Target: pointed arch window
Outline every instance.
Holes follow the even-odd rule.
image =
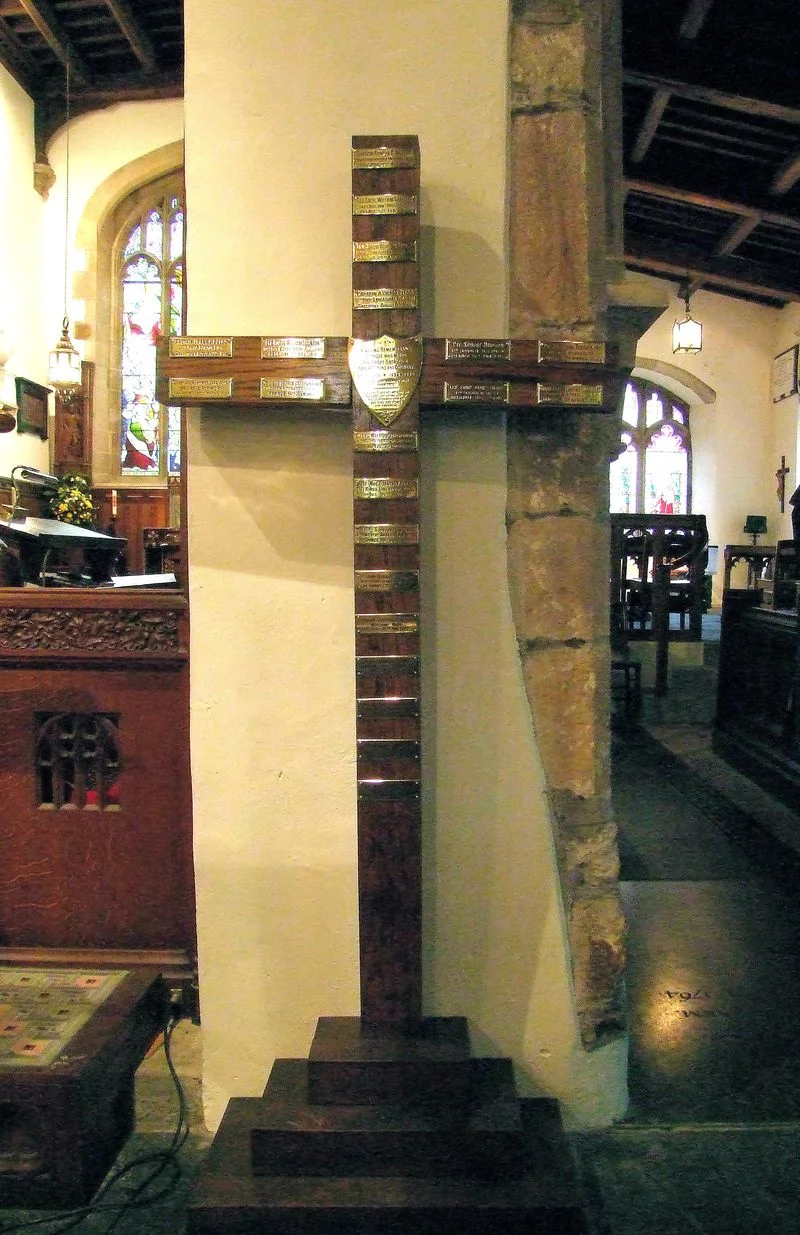
[[[183,333],[183,269],[185,216],[182,195],[174,185],[160,186],[147,201],[140,201],[137,214],[123,228],[118,245],[117,284],[119,309],[120,401],[119,474],[123,477],[167,478],[181,474],[181,409],[162,406],[156,399],[156,344],[161,337]]]
[[[691,514],[691,443],[688,406],[665,389],[643,379],[631,378],[627,384],[622,413],[622,453],[610,466],[610,513],[642,513]]]

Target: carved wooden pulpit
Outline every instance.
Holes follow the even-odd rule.
[[[351,1200],[359,1190],[352,1181],[384,1175],[426,1178],[429,1193],[438,1177],[514,1179],[515,1189],[497,1188],[498,1232],[539,1205],[530,1188],[529,1135],[514,1089],[510,1060],[473,1060],[464,1018],[427,1018],[422,1015],[421,962],[420,760],[419,411],[440,408],[534,416],[544,408],[616,412],[627,375],[610,344],[575,340],[422,339],[419,295],[419,147],[412,136],[365,136],[352,139],[352,337],[177,337],[160,343],[158,396],[163,404],[247,407],[263,414],[295,405],[352,417],[353,452],[356,717],[361,1018],[321,1018],[308,1061],[276,1061],[264,1100],[233,1100],[220,1131],[217,1164],[200,1186],[192,1212],[192,1231],[224,1230],[223,1216],[231,1213],[220,1191],[220,1171],[232,1171],[237,1137],[250,1137],[252,1179],[238,1181],[238,1204],[278,1226],[285,1206],[269,1179],[323,1174],[336,1177]],[[419,1225],[422,1193],[411,1189],[398,1209],[397,1220]],[[379,1187],[367,1187],[361,1198],[373,1219],[389,1213]],[[448,1189],[429,1204],[443,1218]]]

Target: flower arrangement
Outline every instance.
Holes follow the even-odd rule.
[[[68,472],[61,477],[57,489],[48,504],[49,512],[55,519],[81,527],[92,527],[95,519],[95,510],[89,490],[89,483],[83,475]]]

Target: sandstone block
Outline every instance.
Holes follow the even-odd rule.
[[[575,648],[559,645],[527,650],[523,656],[523,674],[549,788],[570,790],[579,796],[590,797],[603,790],[604,768],[597,758],[598,746],[607,746],[607,712],[599,715],[597,699],[598,690],[597,655],[592,644]]]
[[[518,637],[524,640],[544,639],[593,641],[605,638],[608,632],[608,609],[595,603],[607,585],[609,553],[608,528],[584,517],[519,518],[509,529],[507,542],[510,590]]]

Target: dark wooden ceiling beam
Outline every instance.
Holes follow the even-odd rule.
[[[113,16],[143,68],[148,72],[155,72],[157,68],[157,62],[152,42],[136,18],[126,0],[105,0],[106,6]]]
[[[777,172],[770,186],[769,191],[771,195],[778,196],[787,193],[797,182],[800,177],[800,150],[791,156]]]
[[[726,109],[764,118],[783,121],[789,124],[800,125],[800,108],[725,92],[698,84],[683,80],[665,78],[650,74],[628,70],[623,70],[623,84],[654,90],[665,90],[680,97]]]
[[[689,248],[682,248],[667,240],[653,240],[629,234],[625,238],[625,264],[684,282],[688,279],[706,284],[712,283],[733,293],[738,292],[757,298],[780,302],[800,302],[800,287],[787,280],[785,271],[766,267],[759,263],[741,258],[727,256],[710,258]]]
[[[26,92],[31,93],[36,79],[36,64],[25,47],[11,30],[0,21],[0,61],[11,75]]]
[[[695,192],[681,187],[664,185],[633,178],[625,178],[626,193],[635,192],[643,195],[730,214],[745,219],[753,219],[757,223],[764,222],[796,232],[800,231],[800,218],[761,207],[737,202],[703,193]]]
[[[642,162],[650,146],[672,95],[672,91],[668,89],[655,89],[635,139],[630,158],[635,163]],[[680,37],[688,41],[694,40],[703,26],[714,0],[690,0],[678,31]]]
[[[86,65],[68,38],[53,10],[45,0],[18,0],[19,6],[23,10],[57,58],[69,71],[75,83],[90,81],[91,75]]]
[[[140,80],[117,84],[112,82],[106,85],[100,82],[75,94],[75,106],[85,111],[121,102],[150,100],[181,97],[183,93],[182,75],[165,73],[158,75],[147,81]]]
[[[680,37],[689,40],[695,39],[703,26],[715,0],[690,0],[678,31]]]
[[[636,136],[631,152],[631,160],[635,163],[643,161],[651,144],[662,118],[671,97],[670,92],[665,90],[656,90],[653,94]]]
[[[142,101],[183,97],[182,74],[163,72],[152,76],[146,81],[141,78],[124,82],[108,81],[98,81],[93,86],[81,88],[71,93],[71,112],[74,117],[121,102]],[[38,98],[35,109],[35,142],[38,161],[45,161],[48,144],[64,120],[64,98],[50,94]]]
[[[730,228],[727,234],[717,247],[714,255],[718,257],[729,255],[735,251],[759,225],[760,219],[756,217],[742,218]]]

